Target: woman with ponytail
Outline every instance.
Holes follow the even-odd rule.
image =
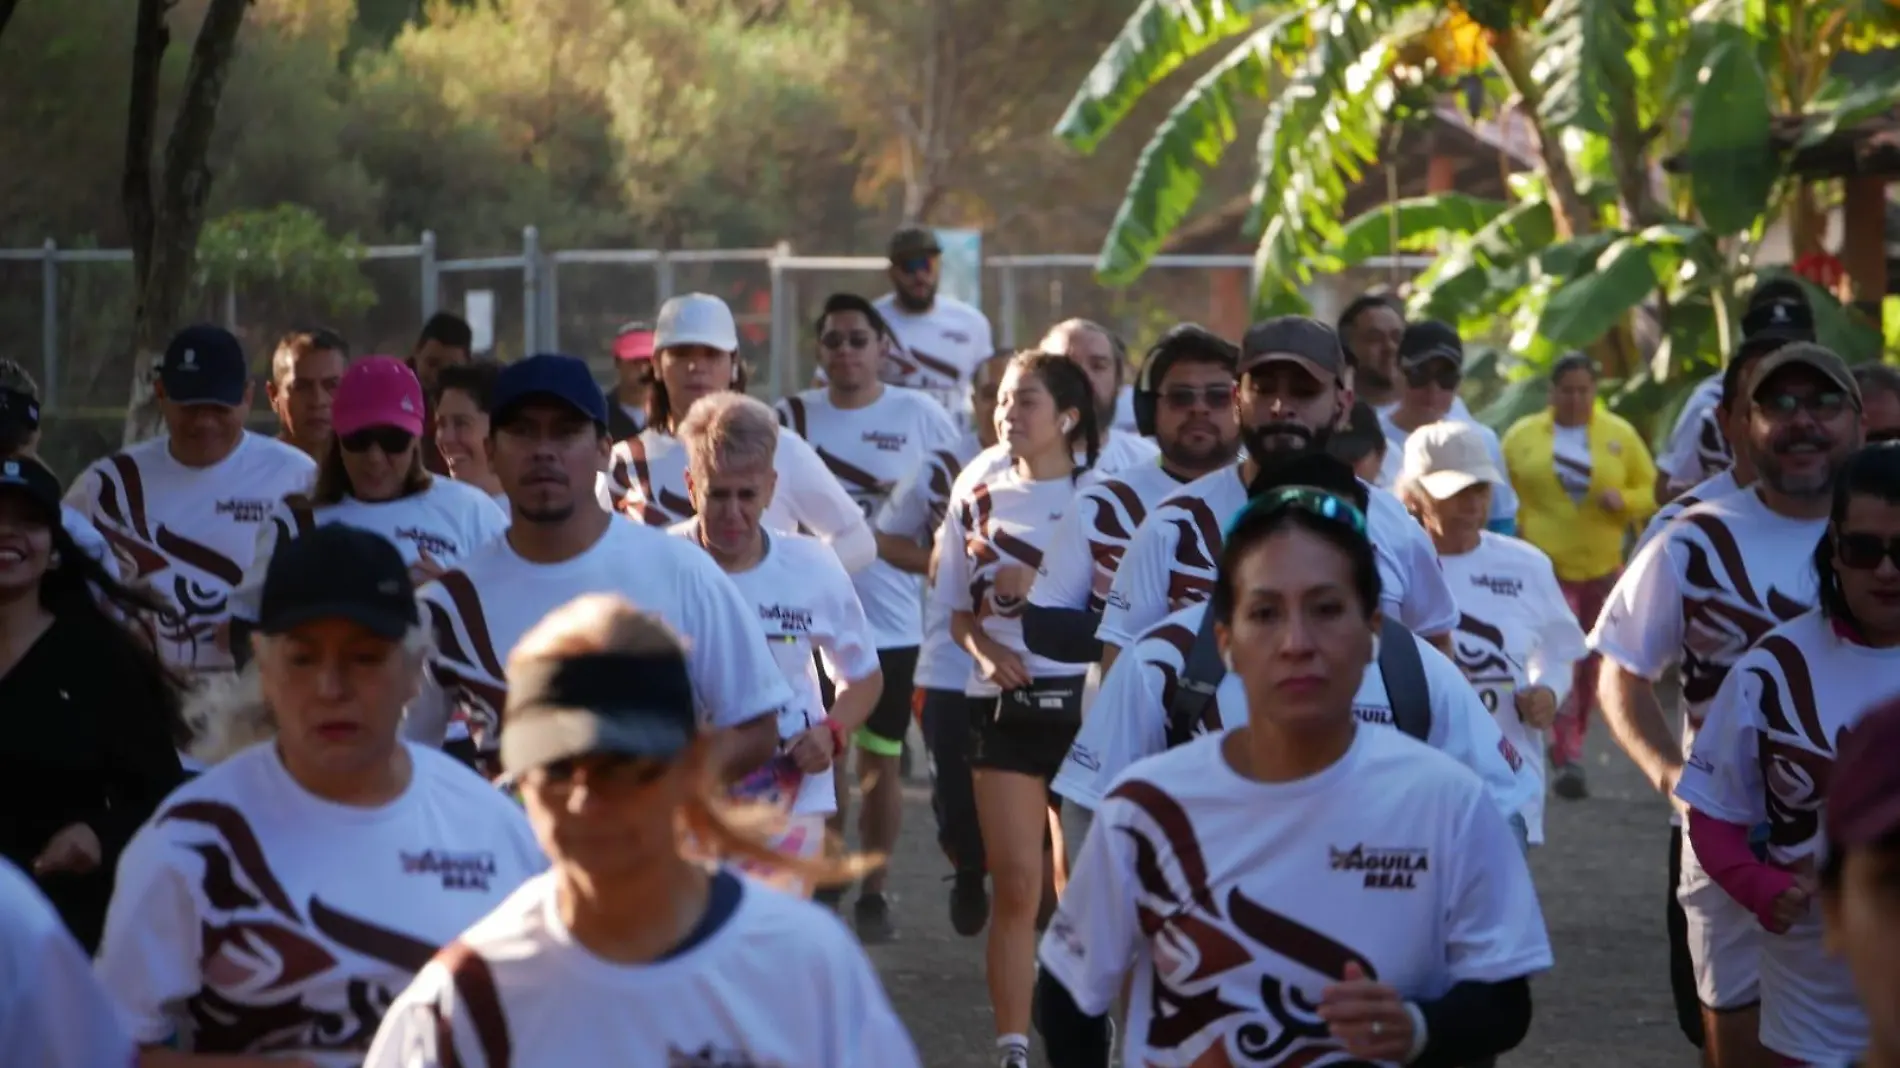
[[[1712,879],[1753,915],[1769,935],[1760,945],[1760,1041],[1783,1064],[1842,1064],[1858,1056],[1869,1044],[1868,1022],[1855,993],[1848,964],[1825,947],[1817,898],[1827,858],[1822,839],[1837,755],[1867,713],[1900,696],[1900,443],[1868,446],[1850,457],[1835,478],[1829,524],[1814,552],[1820,605],[1767,633],[1735,664],[1709,706],[1675,793],[1689,808],[1689,833],[1697,856]],[[1764,823],[1769,830],[1763,853],[1750,848],[1750,830]]]
[[[748,810],[730,800],[717,774],[710,736],[701,732],[682,643],[664,623],[617,597],[595,593],[556,609],[523,637],[506,665],[510,685],[501,743],[504,772],[519,783],[530,820],[554,866],[441,951],[391,1009],[363,1068],[538,1068],[603,1062],[822,1065],[840,1068],[910,1068],[920,1061],[863,952],[829,910],[704,863],[702,853],[793,870],[817,883],[856,879],[868,862],[777,857],[768,844],[776,812]]]
[[[1031,586],[1058,524],[1100,453],[1101,434],[1089,381],[1081,368],[1064,356],[1027,351],[1011,359],[998,390],[998,435],[1011,454],[1010,465],[980,478],[960,477],[937,541],[942,550],[931,596],[951,612],[951,635],[976,661],[965,687],[971,726],[969,760],[982,839],[994,890],[987,946],[989,987],[998,1040],[998,1063],[1006,1068],[1026,1068],[1037,919],[1045,892],[1060,893],[1063,849],[1051,815],[1049,786],[1081,724],[1083,668],[1034,655],[1024,642],[1022,620]]]

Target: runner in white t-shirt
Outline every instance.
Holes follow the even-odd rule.
[[[1528,869],[1507,825],[1471,771],[1399,732],[1366,728],[1353,708],[1379,632],[1379,573],[1363,514],[1351,501],[1319,488],[1288,485],[1254,500],[1232,530],[1212,601],[1220,647],[1246,693],[1247,722],[1132,765],[1113,783],[1081,850],[1076,872],[1042,943],[1041,1026],[1054,1064],[1104,1064],[1109,1046],[1104,1016],[1129,982],[1123,1058],[1127,1064],[1482,1064],[1520,1043],[1532,1020],[1528,978],[1552,966],[1549,942]]]
[[[364,1068],[568,1068],[581,1065],[804,1065],[846,1068],[913,1068],[920,1060],[861,949],[827,910],[705,863],[705,853],[788,866],[810,879],[848,879],[860,865],[781,857],[736,822],[718,775],[714,740],[703,732],[681,640],[660,621],[616,597],[594,594],[558,609],[525,636],[506,667],[513,680],[503,732],[503,767],[521,786],[522,802],[554,865],[441,950],[391,1008]]]
[[[1236,405],[1246,457],[1236,464],[1200,478],[1152,510],[1132,539],[1111,587],[1098,636],[1104,644],[1104,667],[1111,665],[1115,653],[1174,610],[1206,599],[1213,585],[1224,523],[1248,501],[1248,485],[1259,476],[1262,459],[1322,447],[1351,406],[1352,394],[1344,384],[1345,356],[1332,329],[1308,317],[1286,316],[1256,324],[1242,341]],[[1380,564],[1384,610],[1420,636],[1442,643],[1457,623],[1457,611],[1428,537],[1391,493],[1372,488],[1368,516]]]
[[[989,990],[1002,1066],[1026,1068],[1036,920],[1044,892],[1044,826],[1051,826],[1048,788],[1081,722],[1082,670],[1035,655],[1023,641],[1021,617],[1037,566],[1088,468],[1072,459],[1078,448],[1093,458],[1100,438],[1089,383],[1080,368],[1065,356],[1024,352],[1011,360],[999,388],[998,431],[1016,457],[1012,466],[953,494],[939,539],[942,549],[931,597],[951,610],[951,633],[976,662],[965,688],[971,733],[969,758],[986,859],[995,889],[987,948]],[[1051,851],[1056,891],[1060,891],[1066,854],[1056,833]]]
[[[766,762],[778,749],[777,713],[792,698],[759,633],[755,610],[704,552],[675,537],[601,510],[589,492],[593,474],[607,449],[605,399],[582,360],[545,353],[511,364],[498,376],[491,439],[495,469],[512,502],[514,521],[505,536],[492,541],[420,591],[437,639],[427,682],[410,712],[410,736],[440,744],[453,713],[466,719],[452,726],[491,759],[507,686],[503,665],[514,643],[548,612],[585,592],[616,592],[667,620],[690,640],[689,661],[702,712],[711,727],[740,727],[732,743],[730,772],[743,776]]]
[[[1550,558],[1529,542],[1485,529],[1492,487],[1505,481],[1505,473],[1493,461],[1484,441],[1470,425],[1448,420],[1419,427],[1408,436],[1399,479],[1400,491],[1432,538],[1461,615],[1453,640],[1454,658],[1515,750],[1524,756],[1523,771],[1537,783],[1532,802],[1522,810],[1531,844],[1543,844],[1545,737],[1571,687],[1573,665],[1587,654],[1585,635],[1568,606]]]
[[[895,334],[896,344],[885,349],[881,378],[887,383],[919,390],[936,399],[953,418],[969,414],[969,389],[976,367],[994,354],[991,325],[980,309],[938,291],[942,250],[934,233],[925,227],[905,226],[894,233],[888,247],[889,275],[894,290],[874,303]]]
[[[695,293],[670,299],[661,309],[656,330],[656,371],[648,406],[656,419],[637,435],[614,444],[607,471],[619,498],[617,505],[606,498],[607,490],[597,489],[603,507],[615,508],[650,526],[670,526],[693,516],[685,482],[686,458],[672,428],[701,396],[746,388],[745,370],[738,358],[737,326],[729,307],[714,295]],[[876,544],[866,517],[808,443],[789,434],[777,451],[778,488],[765,520],[768,529],[786,531],[806,530],[831,546],[849,571],[858,571],[876,560]]]
[[[1735,461],[1727,424],[1733,416],[1727,398],[1736,391],[1741,370],[1738,366],[1792,341],[1816,341],[1812,309],[1799,283],[1775,278],[1756,288],[1741,322],[1742,342],[1721,373],[1709,376],[1695,386],[1682,407],[1657,462],[1665,496],[1673,496],[1719,474]]]
[[[356,361],[343,375],[331,407],[335,432],[313,488],[275,501],[268,521],[261,525],[247,579],[231,598],[234,619],[254,619],[258,587],[277,547],[323,524],[338,523],[380,534],[400,550],[416,584],[427,582],[507,529],[507,516],[484,491],[469,483],[430,474],[424,466],[421,451],[425,404],[419,380],[402,361],[386,356],[372,356]]]
[[[0,459],[36,455],[40,437],[41,407],[38,386],[29,373],[15,361],[0,358]],[[61,505],[62,526],[80,549],[100,564],[109,578],[118,582],[126,576],[119,555],[86,515],[67,505]]]
[[[428,639],[404,562],[387,539],[334,524],[294,540],[279,551],[267,573],[261,597],[255,665],[229,690],[201,695],[199,712],[216,720],[209,737],[237,746],[245,735],[266,739],[237,750],[173,793],[124,850],[97,960],[97,973],[135,1042],[184,1051],[178,1065],[217,1064],[226,1056],[290,1058],[321,1068],[352,1068],[361,1063],[386,1007],[442,944],[495,907],[546,863],[522,813],[505,795],[440,752],[405,742],[398,733],[405,699],[414,691]]]
[[[1461,417],[1452,411],[1463,376],[1464,351],[1462,338],[1452,326],[1432,319],[1409,323],[1401,340],[1397,360],[1399,375],[1397,403],[1377,413],[1387,444],[1379,485],[1388,490],[1396,490],[1408,435],[1419,426],[1449,419],[1471,427],[1479,435],[1495,467],[1502,472],[1506,467],[1498,434],[1466,413]],[[1488,520],[1489,529],[1503,533],[1515,533],[1518,498],[1507,481],[1493,491]]]
[[[825,844],[825,817],[838,808],[833,765],[846,751],[846,739],[869,718],[885,684],[870,628],[851,580],[825,545],[799,534],[765,533],[760,521],[775,488],[772,455],[782,434],[772,409],[742,394],[724,393],[698,401],[677,428],[689,458],[689,485],[697,515],[671,531],[706,550],[757,612],[758,621],[776,664],[795,697],[778,715],[779,751],[764,765],[733,786],[734,797],[767,805],[788,814],[787,829],[772,843],[776,850],[807,858],[820,856]],[[820,690],[813,653],[817,654],[836,692],[828,714]],[[795,879],[780,885],[804,890]],[[873,851],[888,856],[889,845]]]
[[[137,1050],[123,1028],[114,1006],[95,980],[88,957],[62,924],[61,919],[30,877],[8,862],[0,861],[0,1049],[5,1051],[9,1063],[36,1068],[130,1068],[137,1064]]]
[[[245,356],[235,336],[215,326],[192,326],[174,336],[161,359],[155,387],[167,434],[128,447],[90,465],[71,485],[66,502],[92,522],[137,568],[127,579],[140,579],[176,613],[157,629],[157,649],[169,666],[190,677],[230,671],[235,666],[225,636],[230,597],[251,564],[259,530],[277,500],[310,489],[317,465],[295,447],[243,430],[253,393]]]
[[[1787,1061],[1826,1064],[1855,1056],[1867,1048],[1868,1028],[1845,962],[1824,948],[1819,913],[1809,906],[1824,857],[1820,822],[1830,802],[1830,778],[1841,739],[1857,730],[1863,714],[1900,698],[1900,446],[1870,446],[1852,456],[1837,477],[1827,534],[1814,553],[1821,606],[1769,632],[1737,661],[1710,704],[1674,794],[1689,807],[1689,838],[1705,872],[1769,932],[1761,941],[1761,1039],[1765,1048]],[[1765,823],[1769,827],[1763,860],[1750,851],[1750,829]]]
[[[1133,468],[1083,489],[1066,515],[1040,568],[1025,618],[1025,636],[1034,651],[1065,662],[1091,664],[1101,657],[1095,633],[1113,579],[1129,543],[1150,509],[1195,479],[1232,463],[1239,443],[1233,401],[1237,347],[1195,324],[1182,324],[1165,333],[1147,355],[1137,381],[1142,434],[1153,436],[1161,452],[1158,462]]]
[[[1687,510],[1639,554],[1617,583],[1589,641],[1607,662],[1598,689],[1606,719],[1619,743],[1661,793],[1672,794],[1706,708],[1736,661],[1771,628],[1808,610],[1817,599],[1812,553],[1824,530],[1833,480],[1841,464],[1860,443],[1858,393],[1844,363],[1829,350],[1805,342],[1788,345],[1750,365],[1735,400],[1736,449],[1748,452],[1759,476],[1754,487]],[[1759,928],[1754,919],[1708,878],[1673,818],[1671,885],[1685,915],[1672,925],[1672,952],[1690,957],[1695,990],[1675,989],[1682,1026],[1690,1035],[1699,1014],[1707,1049],[1719,1068],[1760,1057],[1757,1009]],[[1671,666],[1679,667],[1685,721],[1679,742],[1663,718],[1654,685]]]

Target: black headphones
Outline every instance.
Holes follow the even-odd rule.
[[[1165,344],[1157,343],[1148,353],[1138,371],[1132,397],[1132,408],[1138,434],[1144,437],[1154,438],[1156,432],[1157,412],[1159,397],[1156,379],[1161,371],[1159,366],[1167,352]]]

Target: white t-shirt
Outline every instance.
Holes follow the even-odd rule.
[[[794,434],[780,433],[774,455],[777,479],[772,500],[762,518],[767,529],[794,532],[802,528],[832,545],[861,529],[865,541],[872,541],[863,513],[808,443]],[[682,443],[674,436],[651,427],[612,446],[609,476],[621,493],[618,502],[605,505],[651,526],[671,526],[696,515],[687,490],[687,453]]]
[[[1840,741],[1868,711],[1900,695],[1900,650],[1872,648],[1844,639],[1818,610],[1782,624],[1755,644],[1735,664],[1709,706],[1677,786],[1676,797],[1715,820],[1748,826],[1768,823],[1767,857],[1774,866],[1815,875],[1824,859],[1823,822],[1827,789]],[[1807,1062],[1828,1062],[1857,1055],[1867,1047],[1868,1026],[1845,961],[1825,951],[1817,903],[1784,934],[1761,936],[1761,1041],[1775,1052]]]
[[[1526,541],[1483,531],[1479,546],[1469,553],[1441,557],[1447,580],[1460,609],[1460,622],[1453,636],[1455,659],[1513,747],[1525,757],[1523,770],[1540,784],[1524,812],[1530,843],[1543,843],[1544,790],[1542,784],[1545,747],[1544,731],[1527,727],[1515,709],[1516,690],[1537,685],[1549,687],[1560,704],[1570,691],[1573,664],[1588,654],[1584,633],[1568,607],[1548,556]]]
[[[1286,783],[1260,783],[1239,775],[1223,756],[1224,731],[1131,766],[1112,786],[1081,848],[1071,880],[1039,949],[1041,964],[1089,1015],[1107,1012],[1132,973],[1123,1063],[1131,1068],[1204,1064],[1354,1064],[1313,1012],[1325,987],[1341,979],[1349,962],[1410,1000],[1434,1000],[1461,982],[1502,982],[1547,970],[1553,962],[1547,932],[1527,866],[1512,833],[1468,768],[1396,731],[1360,729],[1342,759],[1312,776]]]
[[[723,1068],[727,1066],[824,1066],[828,1068],[915,1068],[921,1061],[858,942],[829,910],[721,870],[713,879],[706,917],[679,950],[655,962],[631,966],[603,960],[578,943],[561,920],[554,875],[534,879],[434,958],[390,1009],[364,1068],[570,1068],[602,1064]]]
[[[1588,641],[1591,648],[1623,669],[1654,683],[1672,666],[1680,669],[1683,715],[1682,750],[1686,759],[1707,707],[1735,663],[1757,641],[1781,623],[1809,610],[1819,596],[1811,556],[1826,527],[1827,519],[1793,519],[1769,510],[1755,491],[1745,491],[1698,504],[1686,511],[1632,560],[1610,594]],[[1703,878],[1690,850],[1685,849],[1684,889],[1700,884]]]
[[[229,598],[251,564],[259,527],[282,496],[307,491],[315,476],[316,464],[299,449],[247,431],[229,456],[208,468],[188,468],[170,454],[168,436],[147,440],[93,463],[70,487],[65,502],[87,518],[137,565],[138,573],[127,579],[144,579],[177,615],[174,622],[155,625],[158,653],[168,665],[188,675],[232,670],[233,659],[216,641],[218,630],[229,620]]]
[[[386,1006],[443,945],[547,866],[520,808],[476,774],[442,753],[411,744],[412,781],[400,797],[376,809],[338,805],[306,792],[286,771],[273,742],[242,751],[180,787],[130,842],[121,858],[96,970],[135,1042],[155,1045],[178,1034],[182,1051],[303,1057],[327,1068],[355,1068],[368,1048]]]
[[[437,639],[420,696],[411,706],[404,731],[411,737],[437,745],[442,741],[450,712],[460,709],[479,748],[493,749],[506,693],[505,662],[520,638],[553,610],[589,592],[619,594],[640,610],[656,614],[685,639],[689,671],[703,722],[712,727],[734,726],[780,710],[792,697],[760,635],[755,609],[705,552],[667,533],[615,518],[595,544],[567,562],[537,564],[519,557],[505,537],[495,539],[462,560],[456,569],[423,587],[419,594]]]
[[[1686,510],[1704,501],[1715,500],[1737,492],[1742,488],[1735,480],[1734,471],[1730,466],[1661,506],[1640,535],[1631,554],[1631,559],[1658,534]]]
[[[900,305],[894,292],[875,300],[874,305],[896,336],[898,351],[887,350],[880,376],[887,384],[911,388],[928,394],[953,416],[970,411],[970,383],[975,368],[995,353],[991,325],[980,309],[940,292],[929,309],[917,314]]]
[[[118,581],[122,578],[119,562],[109,542],[93,523],[83,514],[77,511],[69,504],[61,503],[61,524],[67,534],[79,548],[101,566],[110,578]]]
[[[1405,445],[1410,433],[1393,422],[1391,416],[1396,406],[1381,410],[1377,416],[1388,445],[1383,455],[1379,487],[1395,491],[1403,466]],[[1493,485],[1490,518],[1493,522],[1515,520],[1519,501],[1507,477]],[[1490,427],[1478,422],[1467,413],[1462,417],[1451,411],[1446,417],[1447,421],[1460,422],[1477,430],[1498,472],[1503,475],[1507,470],[1498,436]]]
[[[1132,384],[1124,384],[1117,392],[1115,412],[1112,424],[1113,429],[1132,435],[1138,434],[1139,430],[1134,411],[1134,388]]]
[[[1086,808],[1099,809],[1111,783],[1133,763],[1168,749],[1168,716],[1197,633],[1209,607],[1204,601],[1175,612],[1115,659],[1053,784],[1054,792]],[[1475,771],[1503,814],[1524,812],[1543,788],[1540,780],[1506,737],[1458,668],[1432,645],[1415,637],[1428,690],[1431,721],[1427,743]],[[1246,723],[1248,704],[1241,678],[1231,673],[1223,677],[1193,732],[1198,735]],[[1366,671],[1354,699],[1354,712],[1362,723],[1397,729],[1384,677],[1376,660]]]
[[[1693,389],[1680,412],[1662,453],[1657,459],[1657,468],[1666,475],[1669,487],[1692,486],[1717,474],[1732,462],[1732,452],[1716,421],[1722,392],[1722,373],[1718,372],[1706,378]]]
[[[352,498],[313,508],[298,508],[285,498],[274,503],[268,522],[259,526],[257,544],[244,584],[232,596],[232,613],[255,621],[265,573],[278,545],[301,534],[307,526],[340,524],[376,533],[397,547],[407,565],[415,565],[425,550],[439,565],[450,566],[476,548],[504,534],[509,525],[508,513],[497,507],[490,496],[474,486],[437,475],[421,493],[386,501],[366,502]]]
[[[1113,477],[1159,460],[1159,448],[1151,439],[1111,430],[1100,443],[1096,462],[1088,471],[1097,478]],[[1014,458],[1006,441],[981,450],[958,475],[953,491],[961,491],[1010,467]],[[1077,450],[1075,458],[1078,467],[1086,463],[1085,450]]]
[[[1553,430],[1553,468],[1559,484],[1574,502],[1580,503],[1588,496],[1593,467],[1589,436],[1589,425],[1575,426],[1554,425]]]
[[[1248,502],[1238,463],[1201,477],[1152,509],[1131,540],[1112,585],[1097,636],[1104,642],[1125,648],[1169,613],[1212,596],[1226,523]],[[1368,530],[1379,564],[1383,609],[1418,635],[1446,634],[1456,626],[1457,610],[1428,535],[1391,493],[1369,485]]]
[[[813,659],[814,650],[824,662],[826,673],[834,683],[861,681],[880,669],[876,645],[850,578],[829,549],[820,542],[797,534],[767,534],[765,552],[759,563],[741,573],[726,573],[743,598],[755,608],[759,627],[779,671],[794,697],[777,712],[780,741],[787,743],[827,718]],[[734,788],[735,796],[782,806],[794,814],[829,814],[837,811],[833,770],[810,776],[802,774],[783,752]],[[696,518],[671,528],[671,532],[698,547],[699,522]]]
[[[1133,536],[1150,509],[1182,488],[1184,481],[1157,462],[1128,469],[1119,475],[1082,488],[1057,530],[1029,598],[1034,605],[1057,608],[1086,608],[1099,614],[1104,606],[1114,575]]]
[[[39,1068],[134,1068],[137,1054],[118,1017],[117,1011],[94,977],[90,960],[33,881],[10,863],[0,860],[0,1048],[9,1064]]]
[[[877,532],[931,544],[942,528],[952,489],[960,471],[981,449],[973,434],[964,436],[953,448],[937,450],[900,481],[875,519]],[[950,610],[927,594],[923,599],[922,636],[912,684],[918,688],[961,692],[974,667],[972,657],[952,640],[949,629]]]
[[[839,409],[830,402],[827,390],[814,389],[778,401],[779,421],[807,441],[840,485],[858,505],[867,523],[875,519],[901,478],[920,467],[931,453],[954,447],[960,435],[941,407],[919,391],[890,387],[874,402],[859,409]],[[922,579],[879,559],[856,572],[852,579],[879,649],[917,647],[922,637]]]
[[[1023,638],[1022,619],[1027,599],[999,598],[992,589],[1000,569],[1014,565],[1037,569],[1080,485],[1067,476],[1037,481],[1022,477],[1011,467],[978,482],[970,490],[953,495],[940,537],[944,540],[931,597],[951,611],[972,612],[985,635],[1018,655],[1031,678],[1065,678],[1081,674],[1078,666],[1050,660],[1028,651]],[[964,685],[966,695],[992,696],[1002,692],[973,665]]]

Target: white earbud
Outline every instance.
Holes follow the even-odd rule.
[[[1226,671],[1230,673],[1234,672],[1234,666],[1231,652],[1222,652],[1222,662]]]
[[[1074,428],[1074,421],[1071,417],[1063,416],[1059,421],[1060,433],[1067,434]]]

